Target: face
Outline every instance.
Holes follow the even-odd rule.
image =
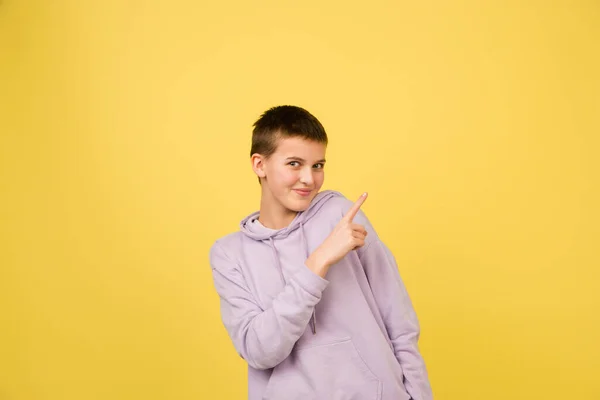
[[[306,210],[320,189],[323,184],[326,146],[324,144],[297,137],[279,138],[276,151],[267,159],[259,155],[253,155],[252,159],[254,169],[258,176],[262,178],[262,191],[263,199],[275,203],[271,205],[282,206],[284,211],[300,212]]]

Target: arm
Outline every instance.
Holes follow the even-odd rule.
[[[312,315],[314,307],[320,300],[328,281],[314,273],[308,268],[299,268],[298,272],[290,278],[282,291],[273,301],[269,309],[264,310],[258,305],[249,289],[239,268],[235,262],[228,258],[222,247],[216,242],[210,250],[210,259],[215,287],[220,297],[221,317],[225,327],[238,353],[254,369],[269,369],[279,364],[290,354],[295,343],[304,332]]]
[[[432,393],[425,364],[418,347],[420,328],[418,320],[408,293],[399,273],[397,264],[394,257],[388,248],[379,238],[363,212],[359,211],[354,222],[364,225],[368,233],[366,242],[363,248],[358,249],[358,254],[363,266],[373,294],[393,347],[395,355],[403,370],[404,382],[407,391],[414,400],[432,400]]]

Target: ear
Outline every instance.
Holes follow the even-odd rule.
[[[256,175],[260,178],[265,178],[266,176],[265,165],[265,157],[257,153],[256,153],[251,156],[251,160],[252,168]]]

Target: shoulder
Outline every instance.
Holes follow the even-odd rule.
[[[324,205],[320,211],[328,214],[334,216],[341,218],[348,213],[355,203],[355,200],[351,200],[339,191],[332,191],[338,195],[330,198]],[[361,209],[357,215],[357,219],[363,222],[366,218],[365,212]]]
[[[337,216],[341,217],[349,210],[353,203],[352,201],[348,199],[345,195],[338,191],[330,191],[336,194],[336,195],[327,200],[319,211],[328,215]]]
[[[242,232],[238,231],[226,235],[214,241],[210,248],[209,255],[211,263],[213,267],[224,262],[228,262],[230,263],[235,262],[237,252],[241,249],[242,236]]]
[[[233,246],[234,246],[239,243],[243,234],[241,231],[236,231],[231,233],[230,233],[223,236],[215,240],[213,244],[213,247],[217,245],[226,248]]]

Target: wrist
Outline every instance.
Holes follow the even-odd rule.
[[[324,278],[328,271],[329,265],[317,251],[315,251],[306,259],[305,265],[313,272],[323,278]]]

